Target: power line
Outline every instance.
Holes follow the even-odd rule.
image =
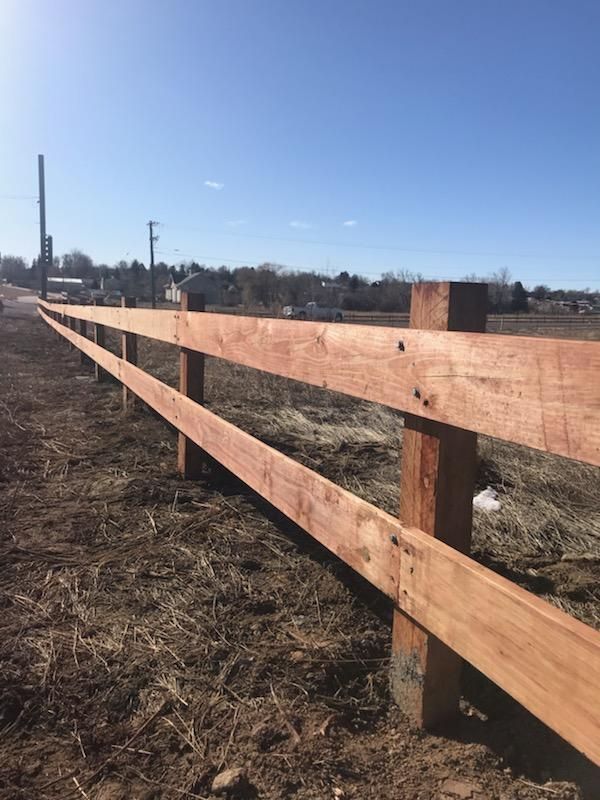
[[[266,263],[283,267],[287,269],[306,270],[324,273],[325,272],[335,272],[334,268],[330,267],[314,267],[303,265],[284,264],[274,261],[250,259],[239,259],[220,256],[213,256],[183,252],[177,248],[172,250],[156,250],[156,254],[171,255],[176,255],[185,258],[189,258],[195,261],[199,260],[214,261],[224,263],[232,263],[250,266],[258,266]],[[372,274],[379,274],[378,270],[371,270]]]
[[[385,245],[351,242],[345,242],[262,235],[227,231],[221,231],[216,235],[237,238],[255,239],[321,246],[343,247],[353,249],[360,249],[404,252],[418,254],[441,255],[451,255],[530,259],[600,261],[600,255],[590,256],[579,256],[533,253],[513,253],[490,251],[479,251],[406,247],[398,245]],[[215,235],[215,231],[189,226],[180,226],[164,225],[174,230],[184,230]]]
[[[0,194],[0,199],[7,200],[39,200],[38,196],[16,195]]]

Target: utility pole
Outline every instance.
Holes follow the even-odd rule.
[[[39,199],[40,239],[40,261],[39,261],[41,272],[41,296],[43,300],[47,300],[47,285],[48,265],[46,259],[46,226],[45,203],[45,187],[44,164],[44,155],[38,154]]]
[[[160,224],[152,220],[147,223],[149,228],[150,256],[151,287],[152,299],[152,309],[156,308],[156,292],[155,279],[154,256],[154,242],[159,239],[158,235],[154,235],[153,230],[153,226]]]

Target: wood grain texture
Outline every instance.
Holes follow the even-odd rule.
[[[595,342],[455,332],[397,329],[384,327],[257,318],[208,313],[200,320],[180,311],[69,306],[68,314],[192,349],[266,371],[383,404],[412,414],[600,466],[600,343]]]
[[[530,711],[596,763],[600,765],[600,634],[582,623],[432,537],[424,536],[421,531],[405,529],[401,537],[401,560],[398,605],[409,615],[500,686]]]
[[[400,517],[403,522],[439,539],[466,554],[470,549],[472,517],[472,502],[476,473],[477,437],[475,433],[406,414],[404,426],[401,464]],[[406,617],[403,611],[396,610],[393,617],[390,687],[396,702],[418,727],[434,728],[459,713],[462,659],[438,639]],[[410,328],[444,330],[451,328],[482,333],[486,328],[487,287],[484,283],[416,283],[412,288]]]
[[[504,689],[594,762],[600,765],[600,634],[426,533],[411,528],[252,437],[146,373],[82,337],[40,312],[48,324],[66,339],[76,344],[165,418],[384,593],[394,598],[397,606]],[[399,547],[390,543],[390,534],[397,536]]]

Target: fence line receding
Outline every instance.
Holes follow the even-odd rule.
[[[391,599],[395,608],[391,678],[393,695],[416,723],[431,727],[456,711],[459,695],[457,667],[463,657],[593,761],[600,764],[600,633],[469,558],[476,432],[594,464],[600,465],[600,343],[504,336],[465,331],[485,330],[485,297],[479,284],[421,284],[414,290],[411,323],[422,327],[403,330],[374,326],[292,321],[205,313],[192,310],[158,310],[100,307],[39,302],[42,319],[95,365],[98,379],[109,372],[125,386],[124,404],[130,405],[134,394],[180,431],[180,470],[185,477],[197,477],[198,456],[217,460]],[[387,405],[405,412],[408,443],[403,452],[403,521],[380,510],[216,415],[203,406],[203,353]],[[136,367],[136,334],[172,343],[182,348],[180,392]],[[122,332],[123,358],[104,349],[104,325]],[[87,323],[93,323],[94,342],[87,338]],[[184,298],[184,309],[203,308]]]

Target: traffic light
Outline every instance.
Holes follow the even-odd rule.
[[[44,247],[42,255],[43,260],[46,264],[51,265],[53,260],[53,240],[51,235],[46,235],[44,241]]]

